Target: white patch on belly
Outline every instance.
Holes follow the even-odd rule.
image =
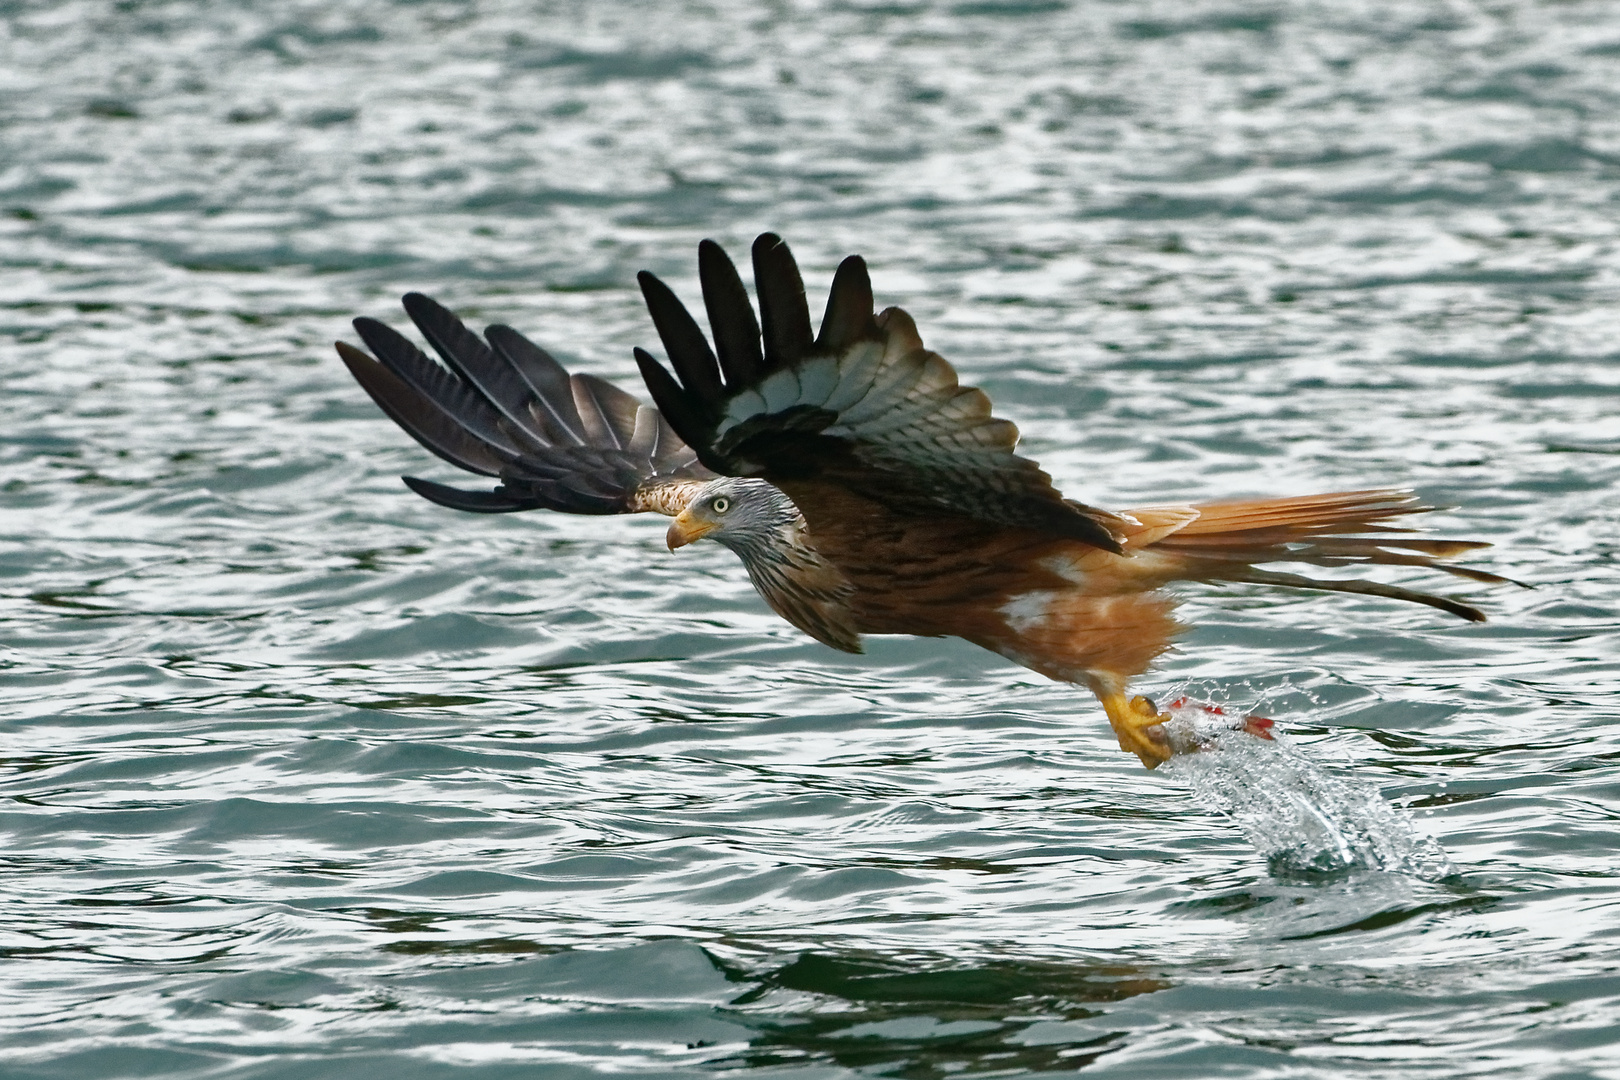
[[[1079,567],[1077,559],[1066,555],[1053,555],[1041,561],[1040,565],[1050,572],[1069,581],[1082,585],[1086,579],[1086,575]]]
[[[1014,597],[998,608],[1007,626],[1016,633],[1022,634],[1043,624],[1048,614],[1052,602],[1058,594],[1049,590],[1035,590]]]

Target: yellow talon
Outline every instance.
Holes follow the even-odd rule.
[[[1100,695],[1109,722],[1117,737],[1122,750],[1137,755],[1147,769],[1152,769],[1172,757],[1172,751],[1167,737],[1159,725],[1172,718],[1165,714],[1160,713],[1152,700],[1141,695],[1127,700],[1122,693]]]

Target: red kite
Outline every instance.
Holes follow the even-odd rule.
[[[737,553],[764,601],[793,625],[833,648],[859,653],[862,634],[956,635],[1056,680],[1086,685],[1099,698],[1121,746],[1152,769],[1171,754],[1153,702],[1126,691],[1184,628],[1172,617],[1174,581],[1239,582],[1367,594],[1424,604],[1479,622],[1482,612],[1458,600],[1367,580],[1319,579],[1259,568],[1263,564],[1418,566],[1495,584],[1507,578],[1443,561],[1487,543],[1415,537],[1395,520],[1430,510],[1407,491],[1386,489],[1109,512],[1063,497],[1035,463],[1014,453],[1018,429],[996,416],[982,391],[960,385],[952,365],[924,347],[911,317],[894,306],[876,314],[866,265],[858,255],[845,259],[835,274],[819,333],[813,334],[802,279],[788,247],[767,233],[752,248],[762,327],[732,261],[712,240],[698,247],[702,292],[714,345],[669,288],[647,271],[638,280],[674,374],[640,348],[634,353],[657,410],[591,375],[569,374],[548,353],[506,326],[491,326],[481,340],[448,311],[419,293],[403,298],[409,315],[448,367],[439,365],[382,322],[360,317],[353,324],[376,358],[342,342],[336,348],[354,376],[385,412],[429,450],[462,469],[499,479],[492,491],[466,491],[411,477],[404,480],[417,493],[448,508],[490,513],[542,508],[587,515],[654,511],[671,516],[669,548],[711,538]]]

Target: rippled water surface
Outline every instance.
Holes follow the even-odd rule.
[[[129,3],[0,4],[0,995],[0,1072],[9,1078],[698,1075],[756,1070],[793,1077],[1071,1071],[1137,1077],[1620,1077],[1620,656],[1616,532],[1620,519],[1620,8],[1613,4],[863,3]],[[694,298],[699,238],[741,249],[763,228],[787,236],[818,299],[841,256],[866,254],[880,304],[901,303],[968,381],[984,386],[1068,493],[1104,505],[1406,484],[1446,507],[1440,527],[1497,543],[1478,562],[1535,589],[1468,587],[1488,625],[1364,598],[1189,587],[1183,613],[1198,626],[1143,687],[1275,717],[1287,746],[1149,773],[1118,752],[1093,700],[954,641],[874,639],[863,658],[819,647],[767,613],[732,556],[711,544],[667,554],[659,519],[455,515],[410,495],[399,473],[454,479],[375,410],[330,350],[356,313],[402,322],[398,294],[420,288],[478,322],[511,322],[575,365],[636,386],[630,346],[655,344],[632,275],[648,267]],[[1327,872],[1288,860],[1231,802],[1286,753],[1307,786],[1441,863],[1357,861]]]

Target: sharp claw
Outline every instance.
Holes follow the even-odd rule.
[[[1170,758],[1174,752],[1166,734],[1158,725],[1171,718],[1159,712],[1154,702],[1146,697],[1138,696],[1127,701],[1120,695],[1105,697],[1103,703],[1122,750],[1136,755],[1146,768],[1152,769]]]

